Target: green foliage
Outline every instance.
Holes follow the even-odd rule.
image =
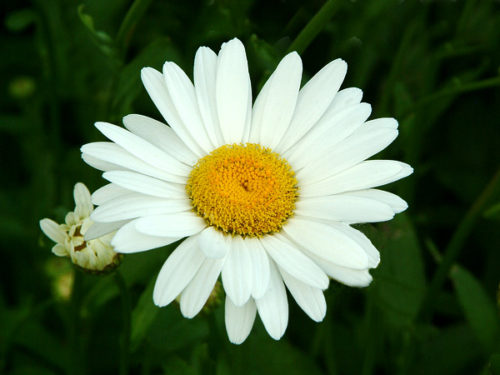
[[[83,0],[79,3],[60,0],[22,0],[3,4],[0,112],[0,136],[2,183],[0,194],[0,373],[10,374],[236,374],[359,374],[438,375],[500,374],[500,347],[499,298],[500,251],[498,170],[500,88],[500,2],[493,0],[433,1],[349,0],[268,2],[260,0],[228,1]],[[192,77],[192,62],[197,47],[204,44],[217,51],[221,43],[236,36],[246,45],[254,97],[288,49],[299,48],[304,64],[304,82],[331,60],[340,57],[348,62],[349,70],[343,87],[360,86],[376,117],[397,117],[401,136],[379,157],[404,161],[415,167],[415,175],[388,187],[409,202],[409,210],[387,223],[359,226],[381,252],[381,265],[372,272],[375,281],[366,289],[349,288],[333,282],[326,294],[329,309],[323,323],[313,323],[289,297],[290,321],[285,337],[277,342],[269,338],[258,317],[249,339],[239,347],[229,343],[225,333],[223,304],[190,320],[183,318],[175,302],[161,310],[152,303],[152,291],[159,269],[178,243],[157,250],[126,256],[119,270],[124,282],[114,275],[96,276],[77,271],[70,300],[53,295],[61,273],[48,271],[52,243],[39,232],[38,220],[46,216],[60,221],[73,206],[72,189],[75,182],[83,181],[93,190],[105,184],[98,172],[82,163],[78,149],[85,142],[103,140],[93,126],[94,121],[120,122],[125,114],[138,113],[161,119],[140,82],[140,68],[150,66],[160,70],[164,61],[174,61]],[[436,282],[436,275],[443,275],[444,282]]]
[[[141,344],[145,337],[149,332],[150,327],[160,310],[153,302],[153,297],[154,279],[151,280],[147,287],[141,295],[132,313],[130,346],[132,351],[135,351],[140,344]]]
[[[389,324],[398,326],[411,324],[418,312],[425,289],[425,278],[423,266],[422,253],[417,238],[409,221],[405,214],[401,214],[390,223],[381,227],[372,240],[380,251],[382,260],[380,267],[373,273],[375,281],[372,288],[376,296],[376,300]]]
[[[481,344],[489,351],[493,350],[500,345],[500,322],[497,309],[478,280],[466,270],[456,265],[451,272],[451,276],[457,295],[459,301],[464,311],[466,318]]]
[[[496,219],[496,220],[500,219],[500,203],[496,203],[483,213],[486,218]]]

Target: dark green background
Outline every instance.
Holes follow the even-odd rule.
[[[500,276],[499,194],[500,128],[500,2],[484,0],[445,1],[334,0],[312,21],[324,4],[320,1],[229,1],[93,0],[87,1],[37,0],[2,2],[0,106],[1,189],[0,194],[0,374],[111,374],[128,371],[134,374],[440,374],[500,374],[498,287]],[[412,176],[387,188],[409,201],[410,209],[389,223],[359,226],[381,250],[381,266],[373,272],[374,282],[366,289],[349,288],[333,282],[326,293],[329,308],[324,322],[316,325],[290,299],[290,323],[284,338],[277,343],[268,337],[258,318],[250,338],[241,346],[230,345],[225,335],[222,306],[191,320],[183,319],[175,304],[158,311],[151,302],[152,282],[171,248],[127,256],[120,268],[128,290],[132,309],[130,355],[124,351],[127,316],[114,275],[98,276],[77,272],[75,291],[70,302],[55,298],[51,288],[55,274],[50,241],[39,231],[38,220],[48,216],[61,222],[66,212],[73,209],[72,190],[74,183],[81,180],[93,190],[103,184],[99,173],[81,162],[79,146],[90,141],[103,140],[92,125],[97,120],[119,123],[123,114],[140,113],[161,119],[140,82],[140,67],[151,66],[159,69],[165,60],[175,61],[191,75],[195,48],[205,44],[217,50],[222,42],[237,36],[246,46],[255,93],[291,46],[299,47],[304,63],[304,80],[334,58],[341,57],[350,64],[344,87],[362,87],[365,100],[373,105],[374,117],[396,117],[400,123],[400,137],[380,157],[400,159],[416,168]],[[439,268],[445,283],[428,292]],[[301,33],[309,22],[318,33]],[[439,266],[442,255],[451,266]]]

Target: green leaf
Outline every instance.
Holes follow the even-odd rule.
[[[193,348],[191,354],[190,364],[195,370],[196,374],[201,374],[206,373],[206,368],[210,361],[208,343],[200,343]]]
[[[150,327],[160,310],[153,302],[153,293],[155,282],[155,278],[152,278],[147,287],[141,295],[137,304],[132,313],[130,346],[132,351],[136,350],[142,342],[149,331]]]
[[[465,269],[459,266],[454,266],[450,273],[458,299],[463,309],[467,320],[478,339],[487,351],[493,350],[498,343],[500,331],[500,324],[497,311],[493,302],[487,294],[478,280],[469,272]]]
[[[30,365],[22,364],[17,367],[11,372],[9,372],[9,375],[53,375],[55,371],[49,369],[41,368],[40,365]]]
[[[162,356],[166,354],[182,348],[191,347],[195,344],[203,340],[208,336],[209,330],[207,319],[204,319],[202,315],[192,319],[185,319],[180,313],[177,302],[173,302],[172,304],[160,310],[149,331],[147,338],[152,347]]]
[[[186,361],[180,358],[176,357],[172,357],[162,363],[163,374],[176,374],[195,375],[199,374],[193,366]]]
[[[96,30],[92,16],[88,14],[84,13],[85,4],[81,4],[77,9],[78,15],[81,21],[90,33],[96,43],[103,53],[108,56],[113,56],[116,54],[114,49],[112,45],[114,40],[106,33],[102,31]]]
[[[32,9],[26,8],[28,9],[23,9],[11,12],[6,16],[5,23],[6,26],[9,31],[17,32],[21,32],[31,25],[35,21],[36,17],[35,13]]]
[[[162,64],[167,60],[179,62],[180,58],[179,53],[169,38],[159,38],[146,47],[129,63],[121,70],[116,91],[113,93],[114,97],[113,102],[113,112],[122,115],[133,112],[131,104],[140,93],[145,91],[141,83],[140,76],[140,72],[143,67],[153,67],[161,69]]]
[[[251,375],[255,374],[264,375],[284,374],[291,375],[300,375],[304,374],[313,375],[318,375],[322,373],[315,363],[312,358],[302,351],[292,345],[285,340],[275,341],[268,337],[266,332],[262,332],[262,327],[259,323],[259,332],[253,332],[247,340],[240,346],[231,345],[225,359],[234,373],[238,373]]]
[[[106,275],[97,281],[90,289],[83,298],[81,306],[81,313],[82,317],[88,317],[94,314],[107,303],[114,298],[118,296],[119,291],[111,276],[112,275]]]
[[[500,375],[500,353],[496,353],[491,356],[490,359],[488,368],[490,373],[493,375]]]
[[[280,60],[283,55],[282,51],[277,51],[277,49],[265,41],[260,39],[256,35],[252,35],[249,40],[248,51],[250,56],[255,56],[255,65],[259,67],[259,72],[263,72],[262,78],[259,80],[259,84],[256,86],[256,90],[260,90],[266,81],[272,73],[276,68]]]
[[[3,306],[2,294],[0,297],[0,316],[2,317],[0,320],[0,367],[5,356],[8,351],[12,341],[16,338],[17,331],[24,321],[28,319],[31,309],[29,305],[22,305],[15,308],[8,309]]]
[[[500,201],[492,206],[484,212],[484,217],[490,219],[500,220]]]
[[[417,313],[425,291],[425,280],[421,250],[412,226],[406,215],[402,214],[397,216],[392,222],[381,225],[379,231],[374,233],[373,229],[367,233],[381,253],[381,262],[379,268],[373,272],[374,281],[373,290],[376,295],[376,302],[383,311],[388,322],[394,326],[408,325],[413,320]]]
[[[71,366],[69,359],[69,347],[61,345],[60,342],[53,331],[50,331],[40,323],[33,319],[20,327],[13,341],[17,345],[21,346],[26,350],[36,355],[52,366],[60,370],[68,370]]]
[[[414,103],[411,93],[407,86],[402,82],[395,82],[394,87],[394,94],[393,92],[395,112],[397,113],[403,113],[409,109]]]
[[[428,334],[427,338],[420,343],[420,349],[418,353],[418,359],[412,367],[411,374],[418,375],[443,375],[472,374],[478,372],[462,371],[465,369],[470,369],[472,364],[476,363],[481,357],[481,350],[476,343],[475,337],[470,327],[465,324],[459,324],[461,325],[448,327],[437,332],[436,330],[425,332],[423,327],[419,327],[419,334],[425,333]]]
[[[129,254],[125,256],[121,265],[120,266],[120,271],[124,278],[127,285],[130,286],[137,284],[147,285],[153,276],[155,279],[161,267],[170,254],[178,245],[181,241],[178,241],[167,246],[150,251],[133,254]]]
[[[217,359],[216,364],[216,375],[230,375],[232,374],[231,369],[227,362],[225,358],[221,356],[221,357]]]

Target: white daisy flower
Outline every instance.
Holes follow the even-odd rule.
[[[110,270],[118,265],[122,256],[114,251],[111,242],[114,233],[105,233],[100,237],[98,232],[90,229],[93,223],[90,216],[94,208],[91,202],[91,196],[89,191],[83,183],[77,183],[74,188],[74,198],[76,206],[74,212],[70,212],[66,215],[64,224],[59,224],[48,218],[40,219],[40,226],[45,235],[57,244],[51,250],[56,255],[62,257],[69,257],[74,264],[85,270],[98,272]],[[92,234],[92,231],[98,237],[92,240],[85,240],[83,236],[88,233]]]
[[[83,159],[92,166],[105,172],[102,176],[111,183],[93,193],[93,202],[99,206],[92,215],[93,220],[102,224],[100,233],[119,228],[112,242],[117,252],[128,253],[150,250],[186,238],[167,259],[157,279],[154,291],[154,303],[165,307],[180,295],[180,309],[185,317],[192,318],[201,310],[220,275],[226,295],[225,320],[230,342],[241,343],[248,337],[257,312],[271,337],[278,339],[284,334],[288,321],[287,288],[300,307],[315,321],[321,321],[327,312],[323,293],[332,278],[349,286],[366,287],[372,279],[368,271],[379,264],[379,253],[364,234],[349,224],[385,221],[407,208],[407,204],[396,195],[372,188],[398,180],[412,173],[410,165],[390,160],[366,160],[386,147],[398,136],[397,121],[389,117],[368,121],[371,111],[370,104],[361,103],[362,93],[357,87],[339,90],[348,66],[341,58],[329,63],[301,88],[302,62],[295,51],[284,57],[252,105],[252,91],[244,47],[237,38],[223,44],[218,55],[206,47],[198,48],[194,64],[194,84],[174,62],[165,62],[162,73],[150,68],[143,68],[141,76],[147,91],[169,126],[142,115],[128,115],[123,119],[126,129],[100,121],[96,126],[111,142],[90,143],[82,147]]]

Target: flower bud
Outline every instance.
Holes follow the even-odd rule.
[[[121,263],[122,255],[114,251],[111,243],[114,233],[110,233],[98,238],[86,241],[83,236],[93,224],[90,216],[93,210],[90,193],[86,186],[82,183],[77,183],[74,188],[74,197],[76,206],[74,211],[68,213],[65,218],[65,223],[59,224],[50,219],[45,218],[40,221],[40,226],[45,235],[57,244],[53,246],[52,251],[55,255],[63,257],[69,257],[75,265],[87,271],[101,273],[109,271],[117,267]]]

